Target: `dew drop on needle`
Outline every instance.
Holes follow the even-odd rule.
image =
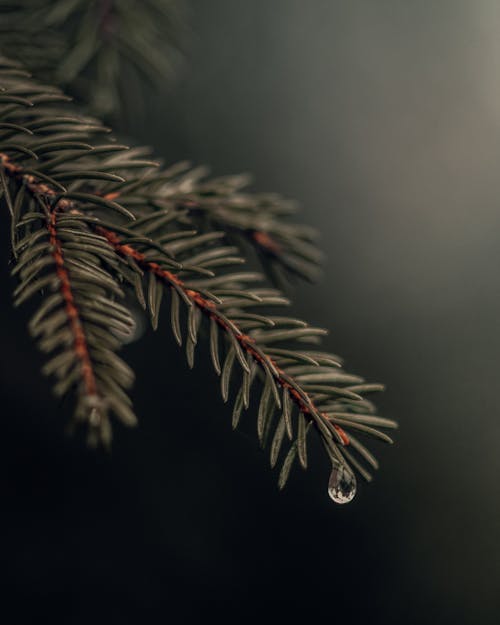
[[[356,493],[356,478],[353,472],[346,465],[341,464],[333,466],[328,485],[328,493],[331,499],[335,502],[341,504],[349,503],[354,497]]]

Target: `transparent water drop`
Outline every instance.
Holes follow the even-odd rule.
[[[331,499],[335,502],[341,504],[349,503],[354,497],[356,493],[356,478],[354,474],[348,466],[341,464],[333,466],[328,485],[328,493]]]

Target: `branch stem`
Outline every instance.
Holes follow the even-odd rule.
[[[254,339],[241,331],[235,323],[227,319],[225,315],[218,310],[216,303],[206,298],[197,291],[187,287],[177,275],[161,267],[156,263],[147,260],[144,254],[129,244],[124,244],[116,233],[106,228],[97,225],[96,231],[106,238],[110,245],[120,254],[125,257],[129,257],[136,261],[139,266],[146,271],[152,273],[164,283],[171,287],[182,290],[188,299],[202,312],[208,317],[216,322],[224,331],[232,336],[246,353],[262,368],[269,374],[273,376],[276,381],[290,396],[301,412],[310,416],[313,421],[322,420],[329,430],[333,430],[340,444],[348,445],[350,441],[346,433],[340,426],[330,423],[327,416],[319,411],[307,393],[301,390],[285,372],[277,366],[273,359],[257,346]]]

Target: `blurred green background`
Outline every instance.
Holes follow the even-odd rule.
[[[253,171],[256,189],[277,191],[300,200],[303,221],[320,229],[327,260],[321,284],[296,288],[294,312],[331,330],[327,347],[345,357],[348,369],[389,386],[378,400],[382,414],[401,421],[395,447],[377,447],[382,467],[373,485],[363,486],[350,506],[333,506],[326,493],[328,471],[320,449],[308,474],[296,470],[286,491],[279,495],[267,458],[258,448],[252,417],[234,434],[204,351],[191,374],[166,327],[126,349],[138,376],[134,396],[141,422],[137,431],[116,430],[112,455],[87,450],[79,438],[67,438],[62,431],[69,407],[56,404],[39,372],[40,361],[26,332],[26,313],[11,309],[9,267],[2,263],[4,294],[0,311],[3,432],[0,443],[3,534],[4,594],[15,613],[6,623],[57,622],[72,623],[255,623],[498,624],[500,553],[500,420],[498,382],[500,371],[500,4],[486,0],[400,1],[192,0],[187,60],[175,84],[143,93],[146,105],[121,125],[120,132],[152,147],[169,162],[186,158],[211,165],[214,174]],[[2,246],[8,247],[7,219],[2,215]]]

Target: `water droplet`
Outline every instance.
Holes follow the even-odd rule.
[[[331,499],[335,502],[341,504],[349,503],[354,497],[356,493],[356,478],[354,474],[348,466],[341,464],[333,466],[328,485],[328,493]]]

